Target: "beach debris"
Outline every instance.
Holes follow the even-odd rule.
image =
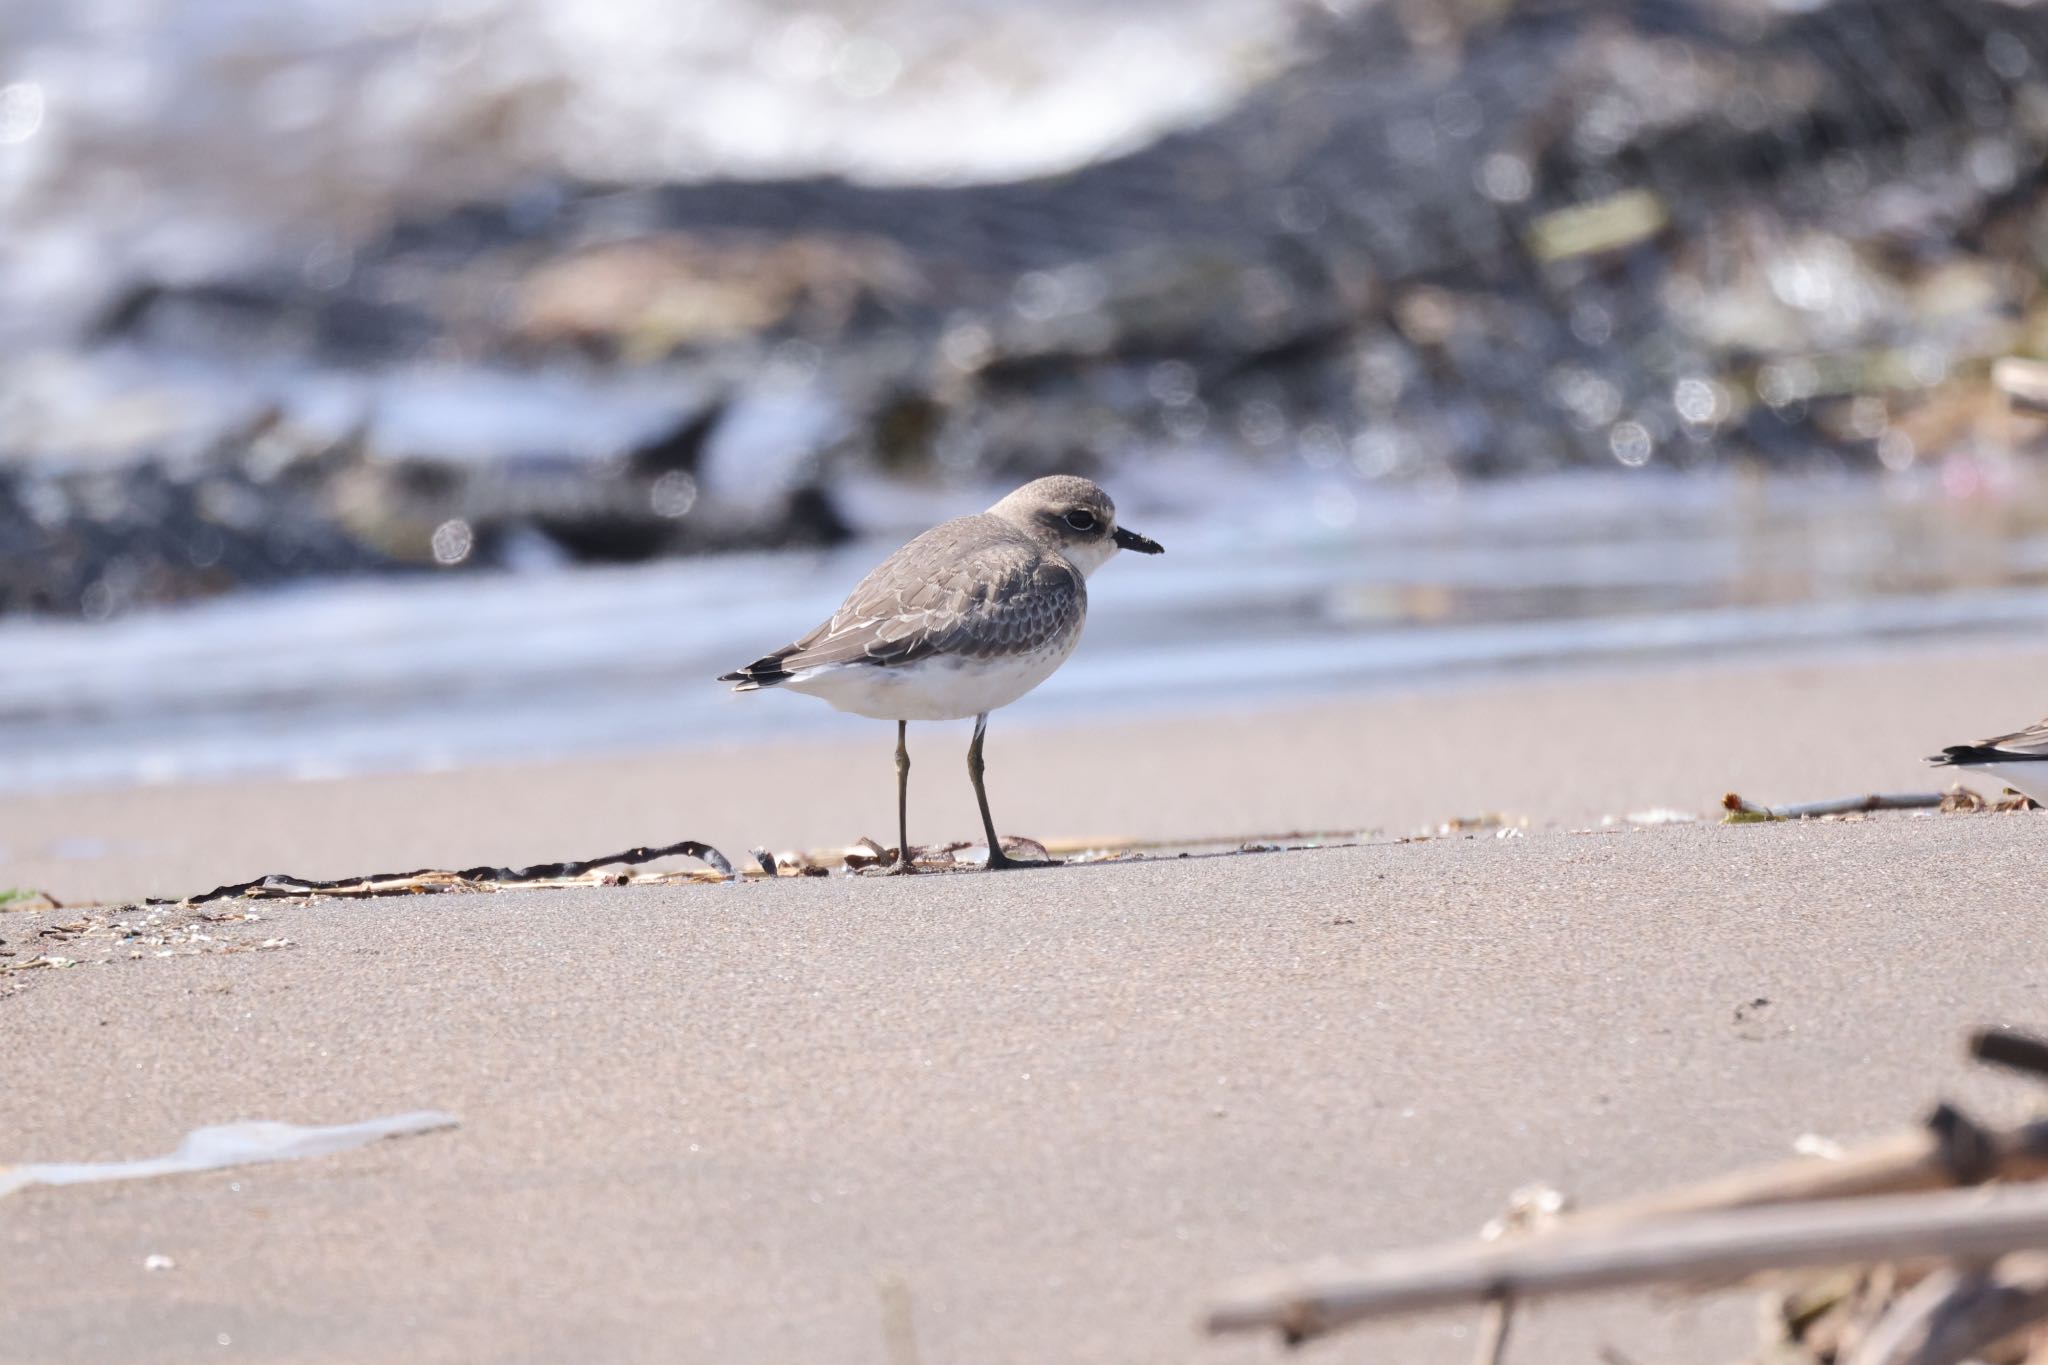
[[[772,850],[764,845],[749,849],[747,866],[737,869],[719,850],[695,840],[641,848],[590,859],[517,868],[483,867],[366,874],[320,881],[282,873],[224,886],[178,900],[153,899],[115,912],[139,909],[153,913],[192,909],[222,901],[331,898],[364,899],[387,896],[697,883],[732,884],[769,877],[823,877],[840,867],[855,873],[893,868],[898,852],[865,835],[851,845],[814,850]],[[1004,851],[1027,861],[1085,864],[1361,846],[1386,836],[1372,830],[1297,830],[1252,836],[1163,839],[1080,837],[1046,840],[1006,835]],[[173,949],[209,938],[194,925],[182,926],[174,940],[168,930],[90,916],[76,925],[50,926],[39,932],[60,942],[73,932],[102,937],[107,933]],[[1471,839],[1486,831],[1499,840],[1526,837],[1529,819],[1491,813],[1442,821],[1434,830],[1390,841],[1409,844],[1458,834]],[[960,841],[911,849],[917,867],[936,872],[980,867],[986,855],[981,842]],[[670,856],[695,857],[706,866],[685,871],[620,871]],[[273,938],[257,943],[223,941],[204,951],[237,952],[293,946],[289,938]],[[203,922],[254,920],[257,912],[228,910],[199,916]],[[33,960],[0,964],[0,971],[20,971],[64,962]],[[1658,822],[1679,819],[1679,813],[1655,813]]]
[[[1454,816],[1442,821],[1428,834],[1437,837],[1449,837],[1462,834],[1469,837],[1481,832],[1496,832],[1507,829],[1526,830],[1530,822],[1527,816],[1511,817],[1499,812],[1486,812],[1473,816]]]
[[[2019,811],[2035,808],[2031,801],[2002,799],[1994,803],[1958,782],[1942,793],[1874,794],[1779,806],[1763,806],[1730,791],[1722,799],[1726,825],[1853,814],[1887,810],[1936,809],[1943,813],[1974,813],[1988,810]]]
[[[1623,825],[1639,827],[1653,827],[1673,824],[1694,823],[1698,818],[1694,813],[1665,807],[1657,807],[1629,813],[1621,816],[1610,815],[1602,816],[1602,827],[1613,827]]]
[[[830,875],[831,869],[827,863],[814,855],[796,850],[786,850],[775,856],[777,863],[777,876],[825,877]]]
[[[1792,1144],[1792,1150],[1798,1155],[1827,1160],[1842,1160],[1847,1152],[1841,1143],[1824,1135],[1809,1132],[1799,1135]]]
[[[1042,842],[1026,836],[1008,835],[1001,837],[1000,843],[1004,854],[1023,861],[1051,862],[1057,861]],[[983,854],[976,862],[985,862],[987,858],[986,845],[972,845]]]
[[[1461,1244],[1349,1263],[1335,1263],[1244,1282],[1223,1291],[1208,1319],[1215,1333],[1276,1328],[1291,1342],[1300,1342],[1357,1322],[1404,1313],[1520,1297],[1744,1278],[1761,1272],[1841,1264],[1866,1259],[1979,1258],[2034,1248],[2048,1239],[2048,1187],[1970,1190],[1746,1207],[1582,1232],[1565,1219],[1552,1231],[1495,1243]]]
[[[364,899],[387,896],[690,883],[734,883],[765,877],[821,877],[840,867],[856,872],[893,867],[898,852],[865,835],[851,845],[812,851],[749,849],[750,866],[738,870],[717,848],[691,839],[655,848],[641,847],[595,858],[517,868],[483,867],[369,874],[322,880],[281,873],[227,885],[176,901],[152,899],[136,907],[153,913],[198,907],[226,900],[307,899],[321,897]],[[1297,831],[1251,839],[1148,840],[1128,839],[1072,839],[1045,841],[1006,835],[1004,850],[1028,861],[1095,863],[1139,859],[1147,856],[1233,853],[1255,846],[1277,849],[1352,846],[1365,842],[1367,835],[1353,831]],[[911,849],[917,866],[934,872],[982,865],[981,844],[963,841]],[[95,919],[41,931],[62,941],[66,934],[87,930],[136,937],[144,931],[130,921],[108,926]],[[639,873],[621,870],[672,856],[695,857],[706,866],[686,871]],[[257,944],[223,943],[212,951],[245,951],[292,946],[280,937]],[[0,971],[20,971],[68,963],[67,959],[40,959],[0,964]],[[256,919],[255,911],[220,913],[227,920]],[[204,941],[206,935],[188,926],[183,932]],[[142,941],[155,946],[159,937],[145,937]]]
[[[982,866],[987,858],[983,843],[958,841],[945,844],[911,846],[912,864],[919,869],[938,871]],[[894,868],[898,855],[896,849],[884,847],[871,838],[865,837],[835,856],[851,871],[861,872]],[[1052,861],[1042,842],[1023,836],[1003,836],[1004,851],[1027,860]]]
[[[1944,809],[1947,796],[1941,793],[1873,794],[1778,806],[1766,806],[1751,801],[1732,791],[1722,797],[1722,807],[1726,812],[1722,824],[1735,824],[1822,817],[1889,810]]]
[[[0,911],[62,910],[64,904],[45,890],[33,888],[0,888]]]
[[[77,960],[54,954],[41,954],[16,962],[0,963],[0,974],[24,972],[43,969],[63,969],[79,965]]]
[[[275,934],[259,938],[242,936],[232,932],[232,926],[261,923],[266,915],[254,909],[228,908],[196,909],[175,903],[141,906],[85,907],[76,920],[44,925],[35,932],[43,951],[22,955],[0,948],[0,976],[20,977],[22,973],[79,966],[98,966],[122,961],[275,951],[295,947],[293,939]]]
[[[856,872],[872,867],[893,867],[898,852],[892,848],[885,848],[870,837],[864,835],[854,844],[845,849],[840,856],[845,866]],[[914,860],[918,852],[914,847],[911,851]]]
[[[1222,1288],[1211,1301],[1206,1323],[1212,1333],[1272,1330],[1292,1345],[1377,1317],[1467,1305],[1483,1307],[1480,1361],[1499,1361],[1513,1303],[1544,1295],[1659,1286],[1715,1286],[1808,1269],[1813,1277],[1776,1291],[1760,1361],[1783,1365],[1950,1365],[1970,1358],[2006,1365],[2048,1360],[2048,1257],[2036,1249],[2048,1244],[2048,1119],[2003,1128],[1986,1126],[1945,1102],[1917,1129],[1846,1151],[1821,1139],[1798,1144],[1812,1155],[1582,1212],[1538,1204],[1545,1217],[1496,1219],[1477,1240],[1353,1261],[1327,1261],[1252,1277]],[[1976,1059],[2048,1079],[2048,1040],[1997,1029],[1974,1033],[1969,1047]]]
[[[144,1271],[151,1272],[167,1270],[176,1268],[176,1262],[172,1257],[159,1253],[153,1253],[145,1256],[143,1264]]]
[[[0,1165],[0,1197],[35,1184],[62,1185],[128,1180],[319,1156],[360,1147],[387,1138],[427,1133],[457,1127],[459,1119],[441,1111],[415,1111],[337,1125],[305,1126],[276,1121],[248,1121],[194,1129],[168,1155],[129,1161]],[[148,1268],[169,1268],[167,1256],[162,1265]]]
[[[596,870],[621,864],[634,866],[673,856],[691,857],[705,863],[711,875],[693,874],[688,880],[732,881],[738,876],[729,860],[714,847],[692,839],[656,847],[640,847],[589,859],[516,868],[481,866],[458,871],[423,869],[402,873],[376,873],[330,880],[303,878],[287,874],[272,874],[246,882],[220,886],[178,903],[189,907],[225,899],[292,898],[326,896],[359,898],[454,891],[492,891],[514,887],[597,885],[602,879]]]
[[[1538,1231],[1554,1226],[1569,1205],[1569,1199],[1561,1190],[1546,1183],[1538,1182],[1518,1188],[1510,1194],[1507,1206],[1501,1215],[1483,1225],[1478,1236],[1484,1241],[1496,1241],[1511,1234]]]
[[[831,869],[804,852],[789,850],[777,854],[764,847],[752,849],[751,854],[762,875],[770,877],[828,876]]]
[[[1974,813],[1986,810],[1990,805],[1983,796],[1957,782],[1943,795],[1939,807],[1943,813]]]

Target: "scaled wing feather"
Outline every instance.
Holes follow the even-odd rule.
[[[1086,611],[1085,586],[1077,571],[1020,536],[984,541],[970,559],[960,559],[953,550],[962,529],[951,522],[917,538],[867,576],[852,592],[833,617],[781,654],[781,666],[789,671],[856,663],[903,665],[937,654],[966,658],[1034,651],[1064,636]]]
[[[2048,758],[2048,718],[2032,726],[2017,732],[1984,741],[1979,747],[1996,750],[2015,757],[2030,758]]]

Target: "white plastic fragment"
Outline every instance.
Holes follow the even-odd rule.
[[[1846,1154],[1844,1147],[1836,1140],[1814,1133],[1804,1133],[1793,1141],[1793,1150],[1798,1155],[1830,1160],[1841,1160]]]
[[[61,1185],[136,1179],[316,1156],[353,1149],[385,1138],[417,1134],[455,1127],[459,1121],[455,1116],[437,1111],[418,1111],[339,1125],[310,1127],[275,1121],[249,1121],[196,1129],[188,1134],[175,1151],[165,1156],[122,1162],[0,1164],[0,1198],[34,1184]]]
[[[1695,813],[1666,807],[1655,807],[1618,816],[1610,814],[1602,817],[1602,827],[1613,827],[1624,825],[1647,827],[1696,822],[1698,818]]]

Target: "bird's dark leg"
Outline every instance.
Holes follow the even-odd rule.
[[[898,801],[899,833],[898,856],[895,864],[891,870],[891,874],[906,874],[915,871],[911,847],[907,840],[907,786],[911,763],[906,744],[907,721],[898,720],[898,744],[896,750],[896,766],[898,777]]]
[[[989,837],[989,871],[1016,866],[1004,854],[1004,841],[995,837],[995,821],[989,812],[989,792],[981,784],[981,739],[989,730],[989,712],[981,712],[975,719],[975,735],[967,747],[967,777],[975,786],[975,802],[981,806],[981,832]]]

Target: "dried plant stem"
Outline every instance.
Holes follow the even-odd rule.
[[[1477,1348],[1474,1355],[1474,1365],[1503,1365],[1507,1343],[1512,1323],[1513,1301],[1504,1297],[1490,1301],[1482,1312]]]

